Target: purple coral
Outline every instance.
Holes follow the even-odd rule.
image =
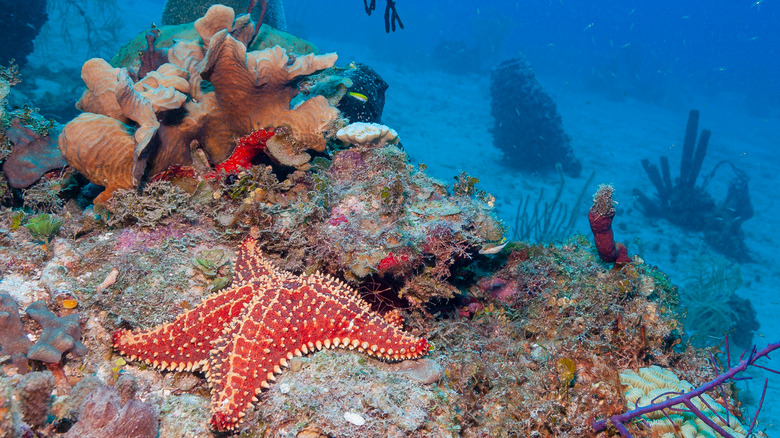
[[[14,364],[18,368],[20,373],[25,373],[28,367],[26,359],[26,355],[32,345],[25,332],[18,311],[18,306],[16,302],[10,295],[4,294],[0,294],[0,355],[10,356]]]
[[[87,352],[87,348],[81,341],[80,317],[77,313],[62,317],[58,317],[48,309],[44,301],[36,301],[26,308],[26,312],[32,319],[39,323],[43,330],[38,340],[30,349],[27,355],[29,359],[37,360],[47,363],[58,363],[62,359],[62,355],[69,352],[77,356],[84,356]]]
[[[727,438],[735,438],[694,406],[693,399],[698,397],[707,404],[700,396],[716,388],[720,390],[724,401],[728,403],[722,385],[729,381],[748,380],[753,377],[737,377],[737,375],[752,366],[766,370],[780,375],[780,371],[775,370],[756,363],[760,358],[769,357],[769,353],[780,348],[780,342],[768,345],[758,352],[754,345],[747,358],[744,358],[747,350],[740,355],[740,362],[732,368],[730,364],[730,355],[728,347],[728,339],[726,339],[726,364],[729,368],[714,379],[686,393],[682,392],[677,396],[646,406],[634,409],[622,414],[594,422],[593,427],[596,432],[604,431],[610,423],[615,426],[622,437],[634,438],[624,424],[629,421],[647,413],[667,410],[680,410],[672,406],[680,404],[685,405],[689,412],[695,415],[721,436]],[[765,382],[758,408],[750,424],[748,432],[745,436],[750,436],[754,428],[765,397],[768,379]],[[729,424],[728,405],[726,405],[726,419],[715,413],[724,424]],[[717,373],[718,367],[713,358],[712,363]],[[671,392],[659,396],[659,398],[676,392]]]

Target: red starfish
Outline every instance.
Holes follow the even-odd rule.
[[[254,239],[249,238],[240,246],[236,268],[236,280],[232,288],[210,297],[172,322],[144,332],[116,331],[113,336],[114,349],[134,360],[140,360],[159,369],[186,371],[204,370],[212,392],[211,408],[213,415],[209,424],[217,431],[232,430],[236,428],[263,388],[268,388],[291,358],[321,349],[338,347],[354,349],[382,359],[394,361],[417,358],[427,354],[427,340],[410,335],[371,310],[355,291],[336,279],[318,274],[299,276],[278,270],[261,256]]]

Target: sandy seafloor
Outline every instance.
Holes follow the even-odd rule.
[[[645,217],[635,206],[631,190],[639,188],[649,195],[656,192],[639,163],[643,157],[655,163],[661,154],[669,157],[673,175],[679,168],[682,140],[688,111],[695,108],[701,110],[700,127],[711,129],[713,134],[701,174],[708,173],[719,160],[731,160],[750,175],[750,190],[755,216],[743,224],[747,245],[755,262],[741,265],[743,283],[737,294],[753,301],[761,327],[754,339],[759,348],[769,342],[780,341],[780,268],[774,258],[780,242],[780,193],[777,189],[780,170],[777,148],[780,137],[780,113],[765,119],[748,116],[738,96],[714,94],[697,98],[683,98],[675,105],[661,106],[631,99],[613,100],[598,91],[583,89],[576,79],[539,72],[536,77],[555,101],[562,116],[565,131],[570,135],[575,155],[583,164],[582,176],[576,179],[566,178],[565,202],[573,203],[592,170],[596,175],[582,203],[578,231],[589,234],[586,215],[591,195],[601,183],[614,184],[618,213],[615,220],[616,238],[628,245],[630,254],[637,254],[670,275],[674,283],[682,287],[696,260],[713,252],[702,240],[702,235],[683,231],[665,221]],[[371,65],[390,84],[382,122],[398,131],[404,148],[414,163],[426,163],[428,173],[449,183],[463,170],[480,179],[478,187],[496,196],[496,214],[511,227],[519,200],[544,188],[549,199],[558,185],[558,175],[528,176],[501,164],[501,151],[493,145],[488,75],[457,75],[390,60],[384,54],[353,43],[308,36],[322,50],[340,52],[339,66],[354,60]],[[159,18],[163,2],[137,1],[121,5],[123,25],[117,47]],[[760,417],[762,427],[773,437],[780,429],[780,377],[770,378],[766,399]],[[37,52],[30,57],[31,65],[46,63],[61,47],[57,27],[49,23],[39,38]],[[709,189],[717,201],[724,198],[729,172],[720,172],[722,185],[710,184]],[[764,376],[758,374],[749,387],[753,402],[758,400]],[[84,60],[77,51],[69,48],[70,57],[59,61],[80,65]],[[71,38],[78,39],[77,27],[70,27]],[[675,260],[671,250],[673,245],[681,249]],[[780,369],[780,357],[770,363]],[[751,416],[756,406],[749,406]]]

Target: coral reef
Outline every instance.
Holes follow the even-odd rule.
[[[574,157],[569,138],[563,130],[561,118],[552,99],[546,94],[536,79],[531,66],[523,57],[504,60],[491,72],[491,112],[495,121],[493,132],[495,146],[503,151],[504,157],[502,164],[528,172],[550,171],[554,169],[556,163],[560,163],[564,172],[570,176],[578,176],[581,171],[581,163]]]
[[[115,189],[137,187],[146,176],[151,177],[175,165],[189,165],[192,161],[191,143],[196,140],[212,164],[226,160],[235,146],[235,139],[258,129],[274,129],[276,134],[267,144],[267,153],[278,163],[289,166],[302,166],[309,161],[308,149],[321,151],[326,147],[323,133],[338,114],[323,97],[315,96],[290,110],[289,102],[297,92],[296,80],[333,65],[337,55],[306,55],[292,59],[279,47],[247,53],[245,43],[252,32],[252,23],[240,18],[234,22],[232,9],[215,5],[195,25],[202,41],[179,41],[168,53],[169,61],[134,84],[125,69],[114,69],[96,58],[85,63],[82,75],[88,88],[78,105],[85,112],[65,126],[58,145],[69,164],[80,171],[92,182],[107,188],[94,202],[105,202]],[[213,91],[202,92],[201,85],[205,79],[212,85]],[[128,125],[131,121],[139,125],[132,135]]]
[[[668,158],[664,156],[660,157],[660,170],[647,159],[642,159],[642,165],[656,189],[657,195],[653,200],[638,189],[633,191],[643,212],[650,217],[661,217],[683,228],[703,233],[707,242],[719,252],[739,262],[750,261],[749,251],[744,241],[744,232],[741,227],[742,223],[752,217],[754,213],[748,187],[749,178],[746,172],[725,161],[718,163],[700,185],[696,184],[707,150],[711,131],[703,129],[697,143],[699,111],[691,109],[687,122],[680,167],[680,176],[672,182]],[[721,166],[729,164],[735,175],[728,185],[727,197],[717,204],[705,188]]]
[[[394,129],[377,124],[387,84],[362,65],[332,68],[335,56],[298,51],[307,44],[264,27],[251,46],[246,47],[256,29],[246,14],[238,17],[227,7],[213,7],[197,23],[143,32],[109,64],[96,58],[83,66],[86,89],[79,104],[84,111],[60,135],[61,150],[74,169],[48,173],[31,186],[2,199],[25,210],[0,209],[0,435],[21,436],[207,438],[226,436],[366,437],[524,436],[542,438],[646,433],[649,421],[661,432],[665,411],[689,400],[707,418],[695,395],[643,394],[620,384],[640,381],[627,370],[643,375],[643,388],[664,379],[699,384],[711,411],[731,415],[745,425],[730,380],[771,350],[753,351],[743,363],[730,367],[727,341],[725,373],[711,363],[683,329],[685,296],[659,270],[636,256],[616,268],[605,265],[584,235],[562,240],[578,213],[562,201],[563,174],[579,171],[553,105],[522,60],[504,66],[523,82],[504,82],[500,93],[517,86],[535,106],[527,111],[549,111],[546,127],[560,146],[552,163],[562,179],[554,200],[523,204],[532,236],[555,236],[556,243],[507,242],[505,226],[494,218],[494,197],[478,189],[479,180],[462,171],[448,185],[425,174],[425,165],[412,166]],[[614,211],[610,187],[598,191],[591,219],[600,255],[618,262],[619,250],[610,229]],[[739,301],[725,280],[720,297],[743,328],[751,327],[749,304]],[[46,125],[29,108],[15,112],[20,124],[43,136]],[[705,150],[689,148],[688,182]],[[0,69],[0,98],[15,79]],[[392,1],[387,1],[387,25],[399,24]],[[107,189],[93,207],[88,206],[99,184]],[[277,38],[294,46],[257,48]],[[0,156],[9,157],[11,144],[1,137]],[[714,274],[712,280],[736,278],[732,271]],[[634,420],[652,411],[663,419]],[[689,334],[709,328],[694,321]],[[523,98],[505,104],[511,114]],[[687,405],[689,412],[668,414],[701,417]],[[11,118],[4,114],[2,128],[9,128]],[[28,211],[46,209],[48,217]]]
[[[445,383],[459,394],[448,404],[458,406],[460,434],[467,437],[491,436],[491,431],[501,431],[506,436],[593,436],[590,419],[621,411],[624,407],[617,372],[622,369],[657,364],[670,366],[696,377],[708,368],[698,366],[702,358],[674,347],[680,342],[676,291],[662,274],[636,259],[619,270],[606,269],[598,260],[584,236],[559,246],[511,244],[505,250],[511,251],[493,274],[478,281],[477,286],[472,286],[460,312],[461,318],[444,319],[435,324],[428,339],[437,346],[431,357],[444,365]]]
[[[316,162],[313,175],[291,175],[286,189],[265,186],[251,191],[244,202],[252,207],[254,214],[246,216],[241,222],[262,224],[261,243],[271,253],[286,252],[287,256],[279,262],[289,269],[303,269],[308,265],[357,282],[375,276],[389,280],[400,296],[418,306],[438,297],[451,297],[457,292],[443,281],[451,275],[450,267],[470,258],[472,253],[501,241],[505,228],[493,217],[491,196],[474,189],[475,181],[458,183],[451,189],[408,164],[406,155],[396,145],[374,146],[395,138],[391,130],[371,125],[359,124],[342,132],[342,137],[349,142],[365,141],[349,149],[336,152],[330,162],[323,160]],[[348,136],[350,131],[359,131],[352,137]]]

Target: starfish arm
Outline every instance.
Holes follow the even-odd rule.
[[[427,354],[427,341],[408,334],[368,310],[367,305],[342,283],[322,276],[297,277],[289,275],[281,275],[274,281],[259,285],[256,295],[240,318],[227,328],[215,343],[209,361],[207,377],[212,390],[211,408],[213,413],[211,424],[216,430],[234,430],[257,399],[262,389],[269,388],[275,377],[293,356],[298,356],[324,348],[338,347],[358,350],[386,360],[400,360],[419,357]]]
[[[247,237],[241,244],[238,250],[236,265],[234,270],[235,274],[234,285],[242,285],[254,281],[259,277],[276,274],[278,274],[277,268],[270,262],[264,258],[260,250],[257,246],[257,240],[251,237]]]
[[[196,307],[182,314],[175,320],[148,331],[135,332],[120,330],[113,333],[113,346],[121,354],[127,356],[132,360],[139,360],[160,369],[173,370],[196,370],[206,365],[209,353],[212,348],[212,344],[221,334],[224,327],[244,310],[253,295],[253,287],[249,285],[243,285],[209,297]]]

